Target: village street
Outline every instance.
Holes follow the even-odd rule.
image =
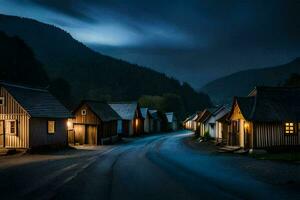
[[[187,146],[183,141],[190,137],[192,133],[188,131],[180,131],[173,133],[147,136],[142,138],[132,139],[119,145],[103,147],[96,147],[90,150],[86,149],[51,155],[25,155],[20,157],[0,158],[0,185],[1,199],[120,199],[124,200],[141,199],[251,199],[300,199],[299,191],[300,171],[299,164],[291,164],[267,161],[259,161],[249,157],[218,154],[213,154],[209,152],[194,149]],[[276,178],[276,182],[272,182],[272,176]]]

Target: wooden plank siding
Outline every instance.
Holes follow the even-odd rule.
[[[255,123],[255,138],[254,147],[257,148],[264,148],[280,146],[295,146],[300,145],[300,134],[299,127],[296,131],[298,132],[296,134],[288,135],[287,136],[284,132],[284,124],[282,123]]]
[[[75,118],[71,120],[74,126],[74,130],[69,130],[69,137],[68,141],[72,144],[73,144],[75,140],[75,143],[84,144],[93,144],[91,145],[103,144],[107,142],[111,142],[113,137],[117,136],[117,120],[107,121],[102,121],[91,109],[87,104],[83,104],[74,114]],[[86,135],[91,133],[96,136],[91,139],[92,136],[90,136]],[[82,110],[86,110],[86,115],[82,115]]]
[[[58,119],[38,118],[30,118],[29,124],[30,124],[29,132],[30,142],[29,140],[29,145],[31,148],[34,147],[44,146],[48,145],[55,146],[66,146],[67,144],[67,119]],[[48,133],[48,127],[47,129],[48,124],[48,120],[55,121],[55,133],[51,134]]]
[[[5,88],[1,87],[0,90],[0,96],[5,98],[4,99],[4,105],[0,107],[0,120],[16,120],[17,124],[16,129],[17,127],[17,133],[16,135],[12,135],[5,133],[5,148],[29,148],[29,121],[30,117],[29,115],[22,107],[9,93]]]

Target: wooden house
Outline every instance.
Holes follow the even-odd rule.
[[[153,119],[150,113],[149,114],[149,109],[147,108],[141,108],[141,112],[142,116],[144,119],[144,133],[149,133],[153,132]]]
[[[70,144],[77,144],[84,145],[82,144],[93,145],[98,145],[108,143],[112,143],[118,139],[117,131],[118,132],[117,128],[118,122],[121,118],[106,102],[94,101],[86,100],[81,102],[73,112],[74,118],[69,122],[73,128],[69,128],[69,135],[68,139]]]
[[[149,112],[151,116],[151,118],[150,125],[153,132],[157,133],[162,131],[163,124],[162,120],[163,122],[162,116],[161,118],[161,113],[159,111],[155,110],[149,110]]]
[[[212,113],[209,116],[206,121],[207,129],[211,138],[216,138],[218,141],[218,139],[220,136],[221,126],[220,126],[221,124],[217,122],[217,119],[219,119],[223,117],[224,116],[229,113],[229,109],[225,106],[219,106],[218,108],[212,109],[211,110]]]
[[[207,131],[208,133],[209,131],[209,127],[207,123],[206,123],[209,118],[211,115],[214,109],[215,108],[208,108],[206,109],[201,112],[200,111],[198,117],[196,121],[197,123],[197,128],[195,133],[200,136],[203,137]]]
[[[270,148],[291,147],[300,146],[300,88],[272,87],[257,87],[246,97],[235,97],[229,117],[231,124],[230,133],[228,138],[229,145],[236,145],[248,149],[258,149],[262,148],[266,149]]]
[[[122,121],[122,135],[127,136],[137,136],[143,134],[144,130],[144,119],[141,112],[140,106],[135,102],[120,102],[118,103],[111,103],[109,104],[114,111],[121,117]]]
[[[172,131],[176,131],[178,128],[178,124],[177,119],[174,113],[175,112],[169,112],[165,113],[167,120],[168,125],[167,123],[168,130]]]
[[[70,112],[52,95],[46,90],[2,82],[0,84],[0,147],[3,148],[26,149],[49,145],[60,146],[67,146],[67,119],[72,116]]]
[[[219,117],[221,118],[216,118],[216,141],[217,143],[228,144],[228,140],[230,127],[230,120],[228,120],[229,114],[229,112],[223,116]]]

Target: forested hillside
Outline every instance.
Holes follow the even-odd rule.
[[[233,96],[244,96],[248,94],[255,86],[277,86],[284,85],[286,80],[294,73],[300,73],[300,58],[298,58],[293,61],[289,63],[283,65],[272,67],[258,69],[254,69],[242,71],[221,78],[211,82],[204,86],[201,91],[205,92],[212,98],[213,102],[218,104],[231,102]]]
[[[205,94],[194,90],[187,84],[182,84],[178,81],[165,75],[149,69],[103,55],[93,51],[81,43],[72,38],[71,35],[60,29],[50,25],[44,24],[34,20],[10,16],[0,15],[0,29],[11,36],[17,36],[23,39],[33,50],[38,60],[42,62],[46,71],[51,79],[62,78],[66,80],[71,86],[72,92],[72,104],[76,104],[82,99],[86,98],[91,99],[101,99],[117,101],[122,100],[136,100],[145,95],[162,95],[171,93],[179,95],[184,106],[184,113],[191,112],[211,105],[209,97]]]

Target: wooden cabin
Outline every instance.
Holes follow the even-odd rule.
[[[52,95],[47,90],[12,84],[1,82],[0,85],[0,147],[3,148],[24,149],[28,149],[43,146],[67,146],[67,119],[72,116],[70,112]]]
[[[234,145],[242,147],[246,149],[258,149],[262,148],[264,149],[286,147],[294,147],[300,145],[300,88],[274,87],[257,87],[246,97],[235,97],[233,103],[229,118],[231,122],[230,133],[228,139],[229,145]]]
[[[161,132],[163,128],[162,129],[163,125],[163,121],[162,123],[163,120],[161,116],[161,113],[159,111],[155,110],[149,110],[149,115],[150,113],[151,117],[150,125],[153,132],[157,133]]]
[[[207,123],[206,123],[215,108],[208,108],[206,109],[201,112],[200,111],[198,117],[196,121],[197,124],[196,135],[198,135],[202,137],[204,136],[206,132],[209,132],[209,127]]]
[[[228,110],[226,106],[219,106],[218,108],[212,109],[211,110],[212,113],[209,116],[206,120],[206,123],[207,129],[211,138],[214,138],[218,139],[220,130],[218,129],[222,127],[219,127],[220,124],[217,124],[217,119],[218,119],[224,116],[228,113],[229,113],[229,108]]]
[[[217,143],[228,144],[228,137],[230,126],[230,121],[228,120],[229,112],[224,115],[218,118],[216,118],[216,141]]]
[[[106,102],[94,101],[86,100],[81,102],[73,112],[75,118],[70,119],[69,123],[72,123],[71,128],[69,128],[68,137],[69,144],[90,145],[102,145],[108,143],[112,143],[118,140],[118,132],[117,128],[118,122],[121,118]]]
[[[109,104],[114,111],[121,117],[122,121],[122,135],[125,136],[138,136],[144,133],[144,119],[142,116],[142,114],[139,106],[138,103],[134,102],[121,102],[119,103],[111,103]]]
[[[144,133],[149,133],[153,132],[153,119],[150,113],[149,114],[149,109],[147,108],[141,108],[141,112],[142,116],[144,119]]]
[[[169,112],[165,113],[167,120],[167,124],[168,122],[167,127],[168,125],[168,130],[172,131],[176,131],[178,128],[177,119],[174,113],[175,112]]]

